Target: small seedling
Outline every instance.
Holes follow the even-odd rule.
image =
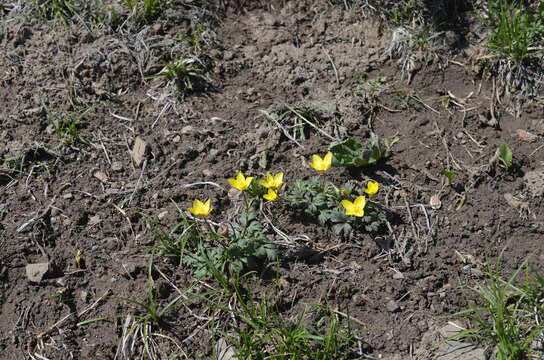
[[[162,70],[158,73],[149,77],[150,78],[165,78],[173,83],[177,87],[179,91],[186,91],[191,92],[200,88],[204,88],[212,81],[205,74],[205,69],[200,64],[191,59],[182,60],[178,59],[166,64]]]
[[[81,109],[61,115],[56,115],[52,113],[46,108],[45,109],[46,117],[53,129],[56,136],[64,142],[64,144],[70,147],[74,146],[77,142],[85,144],[89,143],[80,133],[81,125],[80,127],[81,122],[90,111],[94,110],[97,106],[91,106],[89,107],[82,107]]]
[[[500,144],[498,150],[499,156],[498,158],[499,162],[499,166],[503,167],[505,170],[509,170],[511,168],[513,160],[513,155],[511,149],[505,144]]]
[[[455,172],[453,170],[443,169],[441,172],[441,173],[447,180],[447,185],[451,185],[455,176]]]

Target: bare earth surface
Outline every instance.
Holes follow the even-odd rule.
[[[28,359],[35,353],[50,359],[114,359],[122,331],[123,317],[132,307],[115,297],[146,298],[148,251],[155,241],[145,216],[171,228],[179,217],[174,202],[187,209],[194,197],[214,199],[214,222],[229,218],[230,200],[226,193],[212,186],[183,186],[197,182],[215,182],[228,189],[227,179],[240,170],[259,177],[268,169],[285,172],[286,181],[314,175],[307,162],[313,153],[324,153],[332,139],[352,138],[368,143],[372,132],[382,138],[398,138],[390,157],[378,166],[355,172],[336,167],[326,176],[336,181],[375,179],[383,185],[377,198],[391,210],[390,227],[375,235],[357,233],[344,240],[322,226],[301,220],[293,210],[278,204],[269,204],[272,223],[293,239],[289,244],[269,228],[269,235],[280,243],[278,295],[284,300],[284,317],[293,318],[309,303],[325,303],[357,320],[352,325],[363,330],[366,353],[379,359],[406,359],[421,347],[426,333],[446,324],[447,316],[466,308],[467,287],[482,279],[486,263],[501,256],[504,271],[513,272],[528,256],[537,269],[544,261],[543,154],[544,119],[541,102],[514,108],[498,101],[492,79],[477,78],[472,63],[479,34],[446,31],[435,40],[432,54],[414,53],[414,66],[406,69],[390,47],[395,28],[363,8],[346,9],[320,0],[246,4],[245,9],[230,8],[211,26],[215,35],[210,51],[215,60],[209,89],[181,95],[163,79],[150,79],[172,55],[172,41],[196,27],[190,7],[175,0],[154,23],[137,32],[118,32],[43,19],[33,12],[3,15],[0,33],[0,155],[0,359]],[[198,303],[171,313],[168,331],[181,342],[189,358],[211,358],[212,334],[207,330],[209,309]],[[263,114],[286,107],[315,106],[324,122],[306,139],[294,142]],[[67,146],[51,129],[51,117],[61,118],[85,107],[90,109],[81,117],[79,135],[86,140]],[[193,270],[158,257],[154,263],[180,289],[193,283]],[[514,168],[508,172],[489,163],[500,143],[507,143],[514,153]],[[39,282],[29,282],[26,265],[48,262],[47,274]],[[155,276],[161,303],[176,295],[161,276]],[[136,165],[131,154],[137,137],[147,145],[141,163]],[[452,186],[444,185],[443,169],[452,169],[455,174]],[[110,318],[78,327],[80,321],[103,316]],[[361,79],[378,80],[380,87],[372,89]],[[266,284],[254,280],[257,292],[265,292]],[[75,262],[79,251],[85,266]],[[63,294],[75,301],[58,301]]]

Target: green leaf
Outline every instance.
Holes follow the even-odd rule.
[[[365,149],[363,145],[353,139],[349,138],[341,142],[333,143],[329,147],[329,151],[333,153],[335,162],[334,163],[335,166],[350,166],[359,167],[374,164],[376,163],[385,157],[387,152],[387,148],[383,142],[378,139],[373,140]]]
[[[507,145],[503,143],[503,144],[499,145],[499,159],[502,165],[505,169],[509,169],[510,168],[512,164],[513,154],[511,150]]]
[[[455,175],[455,172],[451,170],[445,169],[444,168],[441,172],[441,174],[445,176],[447,178],[449,183],[451,184]]]

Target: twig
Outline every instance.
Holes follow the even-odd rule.
[[[107,160],[110,165],[112,164],[112,163],[107,152],[107,151],[101,138],[98,140],[100,140],[101,146],[105,154]]]
[[[351,320],[360,325],[365,326],[365,322],[364,324],[362,321],[347,314],[334,309],[331,309],[333,312],[346,318],[349,320]]]
[[[125,117],[115,114],[110,111],[110,115],[111,115],[116,118],[120,120],[124,120],[126,121],[133,122],[134,120],[130,118]]]
[[[529,156],[530,157],[534,156],[533,155],[544,147],[544,144],[540,146],[533,151]]]
[[[273,121],[282,131],[287,138],[292,141],[301,148],[304,149],[304,146],[298,142],[295,138],[291,136],[285,127],[280,124],[275,117],[270,114],[264,110],[260,110],[260,112],[264,114],[269,119]]]
[[[421,104],[425,107],[434,112],[438,114],[440,114],[441,113],[425,103],[416,96],[412,95],[410,95],[409,98],[410,98]]]
[[[226,191],[227,190],[220,185],[214,182],[211,182],[207,181],[205,182],[197,182],[189,184],[185,184],[181,186],[184,188],[188,188],[196,186],[206,185],[210,185],[218,188],[224,191]]]
[[[339,141],[339,139],[333,137],[324,131],[308,120],[292,107],[286,103],[284,105],[291,111],[301,119],[319,132],[333,141]]]
[[[338,85],[340,85],[340,82],[338,72],[336,67],[332,58],[329,54],[327,50],[322,46],[321,47],[322,49],[325,54],[328,58],[331,63],[332,66],[335,74],[336,80]]]
[[[111,289],[107,289],[105,293],[92,304],[83,310],[79,313],[77,314],[78,318],[85,314],[87,312],[91,310],[98,305],[99,302],[101,301],[110,293]]]
[[[411,224],[413,234],[414,238],[420,239],[419,238],[419,231],[416,230],[415,222],[414,221],[411,211],[410,206],[405,196],[404,198],[405,205],[408,213]]]
[[[171,105],[171,103],[166,103],[162,109],[161,110],[156,119],[151,126],[151,129],[153,129],[162,116]]]
[[[36,216],[30,219],[24,223],[19,226],[15,231],[19,233],[24,230],[24,229],[38,220],[46,216],[49,212],[56,199],[56,195],[51,201],[47,207],[43,210]]]
[[[141,180],[145,171],[147,163],[147,159],[145,159],[143,163],[139,178],[133,192],[132,193],[129,199],[128,204],[130,205],[136,192],[139,190],[140,186]]]

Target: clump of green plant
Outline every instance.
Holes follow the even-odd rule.
[[[536,9],[524,4],[524,1],[514,0],[488,0],[488,6],[487,23],[491,27],[491,31],[488,41],[488,45],[491,51],[515,62],[520,63],[535,55],[530,50],[541,42],[544,32],[544,3],[540,3]]]
[[[262,262],[273,261],[277,258],[277,251],[275,246],[264,233],[262,226],[254,214],[248,211],[243,211],[237,222],[229,223],[223,235],[218,233],[211,229],[203,229],[197,221],[183,217],[178,225],[167,233],[160,229],[154,233],[158,242],[157,246],[161,255],[179,258],[181,263],[189,265],[195,269],[195,277],[214,277],[209,265],[223,274],[234,276],[242,275],[248,271],[257,269]]]
[[[37,9],[41,16],[50,19],[57,17],[61,19],[66,23],[74,16],[78,15],[78,10],[76,6],[72,0],[32,0],[33,6]]]
[[[177,59],[166,64],[160,72],[154,75],[150,76],[150,78],[165,78],[174,84],[179,91],[186,91],[191,92],[200,89],[205,88],[211,83],[211,79],[205,75],[205,68],[198,62],[191,59],[184,59],[186,60]]]
[[[153,20],[161,13],[164,8],[171,0],[123,0],[122,3],[124,5],[131,11],[133,18],[134,22],[139,25],[143,25],[148,24]]]
[[[37,169],[42,169],[49,172],[49,163],[55,160],[64,161],[63,157],[52,149],[42,146],[39,146],[30,148],[17,149],[4,155],[3,160],[4,164],[10,169],[17,171],[25,171],[30,168]]]
[[[256,300],[251,293],[247,296],[242,296],[238,290],[237,295],[239,308],[230,312],[241,322],[234,330],[234,334],[225,334],[234,346],[236,358],[242,360],[262,360],[274,358],[280,360],[308,359],[323,360],[335,359],[342,360],[361,358],[361,353],[357,350],[358,332],[353,330],[348,317],[347,324],[343,324],[336,313],[327,306],[317,305],[308,308],[293,321],[286,320],[277,306],[269,300],[266,294]],[[314,309],[314,317],[319,318],[311,327],[307,325],[309,312]]]
[[[334,166],[359,167],[372,165],[387,157],[392,146],[397,140],[392,141],[387,139],[383,141],[377,138],[373,140],[365,147],[356,140],[350,138],[340,142],[332,143],[329,147],[329,151],[333,154],[334,158],[333,163]]]
[[[513,155],[512,151],[508,146],[508,145],[503,143],[499,145],[498,150],[497,149],[499,157],[498,155],[499,166],[503,167],[505,170],[509,170],[511,168],[513,161]]]
[[[58,138],[64,142],[64,144],[70,147],[75,145],[78,142],[86,144],[89,142],[81,135],[80,128],[81,122],[88,113],[96,108],[94,105],[89,107],[84,107],[78,110],[60,115],[55,115],[46,108],[46,116],[47,120],[52,127],[55,134]]]
[[[526,262],[509,278],[505,280],[500,275],[498,269],[488,271],[486,282],[472,288],[478,299],[478,303],[483,305],[471,304],[469,309],[456,314],[456,316],[468,317],[471,322],[470,328],[457,334],[455,338],[473,338],[486,340],[495,346],[495,352],[497,360],[522,360],[542,356],[541,352],[533,346],[534,339],[544,336],[542,325],[544,318],[544,277],[535,272],[529,274],[529,268]],[[526,273],[523,279],[519,282],[520,272],[525,269]]]
[[[89,319],[79,322],[76,326],[83,326],[113,318],[124,318],[121,338],[115,358],[134,359],[138,354],[149,359],[157,359],[157,354],[166,355],[159,358],[172,358],[164,353],[168,346],[176,350],[180,348],[179,344],[174,338],[160,333],[159,329],[164,328],[168,323],[168,316],[176,308],[191,303],[208,294],[196,295],[192,293],[193,287],[191,286],[182,291],[175,287],[178,294],[168,301],[161,302],[158,300],[160,296],[159,290],[151,276],[152,272],[159,273],[167,282],[172,283],[158,268],[153,266],[151,260],[148,265],[147,288],[146,297],[142,300],[131,298],[114,296],[110,297],[134,308],[131,314],[109,315]]]
[[[394,25],[399,25],[409,22],[413,19],[414,14],[418,13],[416,6],[417,5],[415,0],[401,0],[403,1],[398,1],[396,5],[390,10],[390,18]]]
[[[331,184],[326,184],[318,177],[313,177],[307,180],[297,180],[285,195],[285,200],[292,206],[303,211],[304,215],[310,218],[317,220],[320,224],[329,226],[336,235],[349,236],[355,230],[363,230],[367,232],[377,232],[384,223],[386,219],[384,211],[378,207],[378,205],[372,202],[365,202],[364,209],[364,216],[355,216],[347,215],[345,210],[342,206],[342,201],[348,199],[356,199],[366,193],[364,189],[351,183],[347,183],[338,188]]]
[[[441,172],[441,173],[446,179],[446,185],[447,185],[451,186],[455,177],[455,175],[456,175],[454,171],[450,169],[443,169]]]

